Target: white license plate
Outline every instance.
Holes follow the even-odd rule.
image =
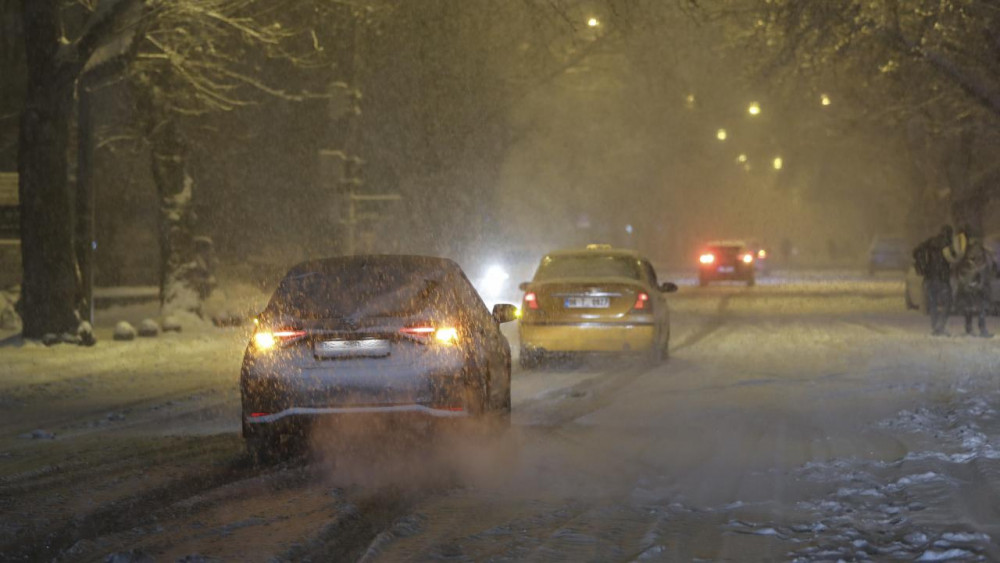
[[[606,297],[566,297],[564,303],[564,308],[608,308],[610,305],[610,298]]]
[[[733,266],[720,266],[717,271],[721,273],[731,273],[735,271],[735,267]]]
[[[326,358],[361,357],[381,357],[388,356],[391,348],[388,340],[380,339],[362,339],[360,340],[330,340],[317,342],[314,346],[314,352],[317,357]]]

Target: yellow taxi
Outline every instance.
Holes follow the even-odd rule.
[[[668,355],[670,334],[669,311],[665,295],[677,291],[677,285],[668,282],[661,285],[649,260],[632,250],[616,249],[606,245],[589,245],[582,249],[552,252],[543,257],[531,281],[521,284],[523,295],[520,322],[520,360],[522,367],[534,367],[550,355],[589,352],[645,354],[651,361],[658,362]]]

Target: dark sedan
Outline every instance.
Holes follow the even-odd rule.
[[[510,410],[510,348],[498,325],[515,319],[516,306],[501,304],[489,312],[458,265],[447,259],[417,256],[374,255],[341,257],[303,263],[290,270],[257,320],[257,328],[245,353],[241,377],[243,435],[250,454],[259,460],[278,451],[284,434],[297,433],[315,419],[332,416],[409,414],[437,418],[481,418],[489,416],[508,422]]]

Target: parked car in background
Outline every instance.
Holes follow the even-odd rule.
[[[257,460],[280,452],[283,435],[300,434],[313,422],[323,417],[388,416],[404,415],[440,418],[492,417],[509,423],[511,356],[508,344],[498,325],[516,319],[516,306],[508,304],[495,305],[491,315],[458,265],[448,259],[418,256],[361,255],[306,262],[291,268],[258,318],[256,331],[246,349],[240,379],[243,436],[249,453]]]
[[[668,355],[670,338],[670,316],[665,294],[678,290],[674,283],[659,283],[654,269],[648,259],[631,250],[614,249],[607,245],[589,245],[586,249],[567,250],[550,253],[543,257],[531,281],[521,285],[524,292],[520,324],[520,361],[523,367],[533,367],[552,355],[576,353],[642,353],[653,362],[658,362]]]
[[[881,271],[892,271],[905,272],[912,262],[912,246],[903,237],[895,236],[878,235],[873,239],[868,252],[868,271],[871,276]]]
[[[755,253],[746,242],[739,240],[729,240],[727,241],[713,241],[704,245],[699,255],[699,285],[703,287],[714,281],[743,281],[749,286],[755,285],[756,281]]]

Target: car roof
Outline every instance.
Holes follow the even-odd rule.
[[[748,246],[746,242],[742,240],[734,239],[729,240],[719,240],[711,241],[705,244],[705,246],[724,247],[744,247]]]
[[[456,262],[446,258],[417,255],[367,254],[369,255],[357,255],[341,256],[307,261],[297,264],[288,271],[285,277],[313,273],[334,274],[345,269],[361,268],[393,269],[402,271],[419,270],[462,271]]]
[[[630,249],[612,248],[596,248],[592,249],[582,248],[564,249],[546,253],[544,257],[564,257],[587,256],[627,257],[639,260],[644,258],[638,252]]]

